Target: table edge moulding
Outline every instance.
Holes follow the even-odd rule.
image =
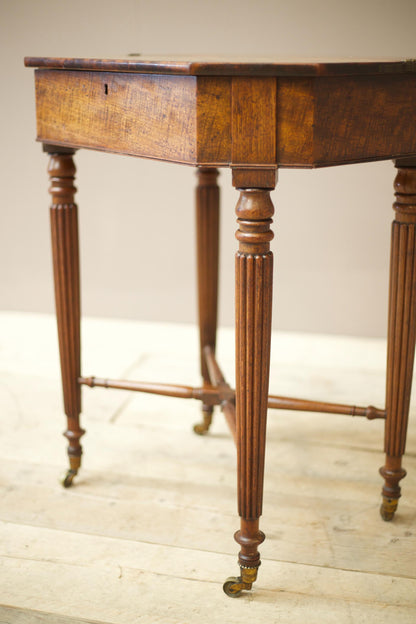
[[[81,386],[113,388],[201,400],[203,420],[193,428],[197,434],[207,434],[216,405],[223,411],[237,445],[237,475],[240,530],[234,535],[241,549],[239,554],[240,576],[227,579],[223,590],[233,598],[252,588],[260,563],[258,547],[265,538],[258,525],[262,510],[267,408],[323,412],[385,420],[385,465],[379,470],[384,479],[381,517],[392,521],[401,493],[399,483],[406,473],[402,466],[409,411],[416,333],[416,60],[408,59],[355,60],[351,59],[223,59],[216,57],[177,57],[132,55],[118,59],[26,57],[26,66],[35,68],[37,139],[50,156],[51,227],[56,307],[70,467],[63,484],[69,488],[80,467],[82,451],[80,440],[84,432],[80,424]],[[392,159],[397,169],[391,245],[386,404],[380,407],[347,405],[268,395],[273,281],[272,224],[274,209],[270,194],[276,185],[278,168],[311,168]],[[201,385],[197,387],[85,376],[81,372],[80,288],[74,154],[77,149],[92,149],[197,166],[196,199],[198,291]],[[217,175],[220,167],[231,168],[233,185],[240,193],[236,208],[238,249],[236,255],[236,391],[226,380],[216,358],[220,194]]]

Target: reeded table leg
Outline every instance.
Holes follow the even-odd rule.
[[[395,161],[398,171],[394,185],[396,196],[394,207],[396,214],[392,227],[389,304],[388,349],[387,365],[385,442],[386,464],[379,471],[386,481],[382,491],[383,499],[381,507],[381,515],[384,520],[391,520],[396,510],[401,492],[399,482],[406,474],[401,463],[405,448],[413,369],[416,334],[416,160],[410,161]]]
[[[228,579],[224,585],[224,591],[231,596],[238,596],[243,589],[250,589],[257,576],[257,570],[260,564],[260,556],[257,549],[265,536],[259,529],[259,518],[262,512],[263,483],[270,356],[273,258],[269,244],[273,236],[270,226],[274,210],[269,191],[257,189],[242,190],[236,210],[239,228],[236,234],[239,244],[236,260],[236,406],[238,485],[238,501],[241,527],[234,537],[240,545],[239,562],[242,576]]]
[[[51,212],[50,210],[55,296],[64,404],[67,421],[67,430],[64,434],[69,441],[68,452],[70,467],[63,481],[64,487],[69,487],[81,464],[82,449],[80,439],[84,432],[80,427],[79,416],[81,409],[81,394],[78,379],[80,375],[80,307],[77,207],[73,200],[76,189],[74,185],[75,167],[72,156],[74,152],[48,146],[47,150],[51,156],[48,171],[51,182],[50,191],[52,198]]]
[[[198,168],[198,184],[196,190],[197,257],[198,285],[198,299],[201,371],[204,385],[211,385],[210,379],[204,353],[204,347],[210,346],[215,354],[217,322],[219,235],[219,188],[217,182],[218,170],[214,168]],[[203,421],[194,426],[194,431],[201,435],[208,431],[212,420],[213,405],[202,404]]]

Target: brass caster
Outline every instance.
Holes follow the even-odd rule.
[[[205,423],[199,423],[194,425],[193,430],[196,434],[200,435],[204,435],[208,432],[209,428],[209,426],[206,426]]]
[[[202,416],[203,414],[203,419],[201,423],[194,424],[193,430],[196,434],[201,435],[205,435],[209,430],[212,420],[213,408],[209,407],[205,408],[204,405]]]
[[[398,499],[383,497],[382,503],[380,507],[380,515],[384,521],[391,521],[393,518],[398,505]]]
[[[62,484],[64,488],[69,488],[72,484],[74,478],[77,474],[78,471],[74,469],[69,469],[66,474],[62,481]]]
[[[241,577],[228,577],[223,586],[223,590],[227,596],[236,598],[241,595],[243,589],[251,589],[251,586],[246,588],[246,584],[242,581]]]
[[[223,586],[223,590],[227,596],[236,598],[240,596],[243,590],[251,590],[253,582],[257,579],[257,572],[258,568],[247,568],[241,567],[241,576],[237,577],[228,577]]]

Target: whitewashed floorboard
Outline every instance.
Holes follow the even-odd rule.
[[[222,594],[221,584],[228,575],[237,573],[237,546],[231,536],[238,527],[235,499],[235,451],[221,414],[216,415],[211,435],[201,438],[192,434],[192,424],[199,419],[199,403],[105,390],[84,391],[84,466],[74,488],[65,492],[57,481],[66,463],[54,320],[50,317],[0,313],[0,604],[0,624],[95,622],[125,624],[136,622],[211,623],[213,608],[218,622],[395,622],[405,624],[416,621],[416,428],[412,409],[403,493],[395,522],[383,523],[378,514],[381,479],[377,472],[382,462],[382,423],[335,416],[271,411],[269,416],[263,528],[268,538],[261,548],[263,562],[254,591],[234,601]],[[273,337],[271,390],[283,394],[336,401],[383,404],[385,341],[334,337],[281,334]],[[88,319],[84,324],[84,374],[198,383],[196,330],[191,327]],[[219,360],[231,381],[233,373],[233,332],[224,329],[220,335]]]

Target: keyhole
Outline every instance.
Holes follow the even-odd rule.
[[[105,95],[108,95],[108,84],[104,84],[104,89]]]

